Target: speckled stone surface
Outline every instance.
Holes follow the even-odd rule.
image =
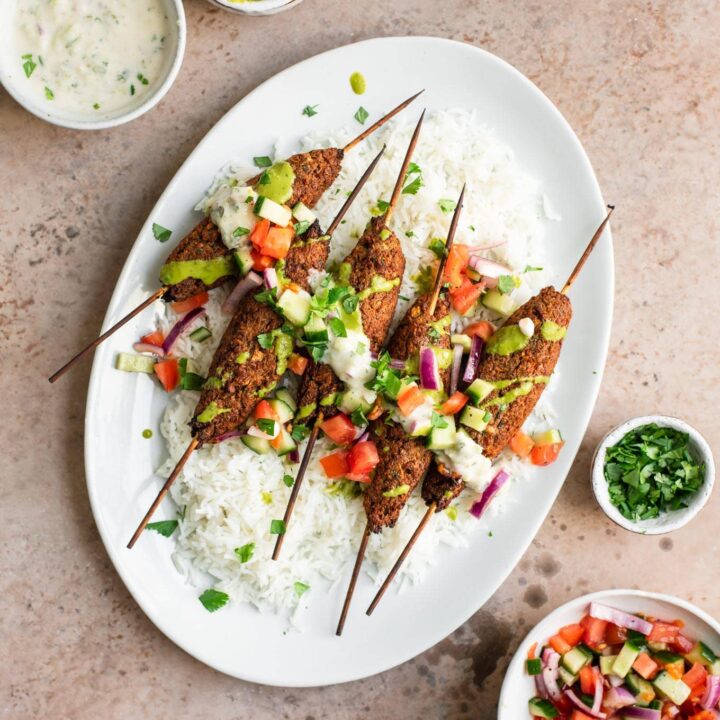
[[[308,0],[292,12],[266,19],[244,19],[214,9],[199,0],[187,0],[188,48],[178,81],[158,108],[135,122],[107,132],[83,133],[54,128],[30,116],[0,90],[0,348],[5,434],[2,444],[2,522],[0,526],[0,718],[222,718],[346,720],[357,718],[493,719],[505,665],[527,629],[554,607],[575,595],[601,588],[629,586],[678,593],[720,618],[718,492],[694,524],[670,536],[641,538],[622,531],[605,518],[592,499],[588,468],[593,448],[605,431],[630,415],[658,412],[682,416],[703,432],[716,451],[720,448],[720,367],[716,361],[720,206],[720,4],[711,0],[492,2],[485,0]],[[108,561],[91,517],[85,486],[82,449],[88,362],[51,388],[46,375],[97,330],[126,254],[157,197],[191,149],[224,112],[262,80],[314,53],[357,40],[387,34],[439,35],[478,45],[508,60],[539,85],[570,121],[591,157],[606,198],[619,206],[614,220],[617,286],[612,346],[600,398],[581,451],[557,503],[527,554],[487,605],[457,632],[412,662],[365,681],[323,689],[287,690],[255,686],[226,677],[196,662],[159,633],[133,601]]]

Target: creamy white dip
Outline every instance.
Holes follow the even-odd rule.
[[[172,47],[171,30],[165,4],[159,0],[16,0],[11,22],[11,41],[17,57],[19,78],[25,82],[39,105],[52,103],[52,108],[82,115],[103,115],[138,106],[161,84],[170,61],[166,48]]]
[[[332,367],[336,375],[345,385],[348,392],[356,401],[371,405],[376,400],[376,393],[366,388],[365,384],[372,380],[375,374],[375,369],[371,364],[373,360],[370,349],[370,340],[362,331],[347,329],[347,337],[336,336],[331,332],[331,337],[322,360]]]
[[[258,195],[252,188],[245,186],[237,186],[233,187],[229,184],[221,184],[207,200],[204,206],[205,211],[220,231],[224,244],[231,249],[237,249],[250,246],[249,235],[258,219],[253,210]]]
[[[455,445],[443,451],[438,452],[439,458],[453,470],[461,475],[467,486],[480,494],[487,486],[492,478],[492,463],[483,453],[482,449],[463,429],[459,429],[456,434],[456,441]]]

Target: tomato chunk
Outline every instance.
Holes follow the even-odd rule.
[[[550,445],[535,446],[530,453],[530,459],[533,465],[540,466],[546,466],[552,464],[557,458],[565,442],[561,442]]]
[[[680,634],[680,629],[678,626],[671,623],[659,622],[655,622],[650,633],[647,637],[648,642],[655,642],[659,643],[664,642],[672,642]]]
[[[558,634],[550,638],[548,642],[551,647],[558,653],[562,655],[570,651],[572,647],[562,636]]]
[[[410,415],[415,409],[424,403],[425,397],[420,389],[415,385],[408,385],[398,395],[397,402],[399,411],[406,417]]]
[[[286,257],[290,248],[294,235],[294,231],[292,227],[286,228],[274,227],[269,230],[265,239],[261,245],[261,252],[265,255],[278,259],[282,259]]]
[[[166,391],[170,392],[176,388],[180,380],[179,364],[177,359],[171,358],[154,363],[154,370],[158,378]]]
[[[184,300],[176,301],[170,303],[172,310],[179,314],[183,314],[198,307],[205,305],[209,301],[209,296],[207,292],[203,292]]]
[[[458,244],[454,244],[449,253],[446,262],[444,270],[444,281],[450,284],[451,288],[459,288],[463,283],[464,278],[463,273],[469,262],[469,249],[466,245]]]
[[[628,633],[626,629],[611,623],[608,623],[605,639],[608,645],[613,645],[622,644],[626,641]]]
[[[255,419],[266,419],[279,420],[279,417],[267,400],[261,400],[256,406],[254,412]]]
[[[482,338],[486,343],[496,330],[493,324],[487,321],[478,321],[480,322],[473,323],[464,328],[463,334],[470,336],[477,336]]]
[[[266,239],[270,229],[270,221],[264,218],[257,222],[250,234],[249,238],[252,244],[258,247],[262,246]]]
[[[348,444],[354,440],[357,434],[357,429],[348,416],[342,413],[338,414],[322,422],[320,426],[324,433],[335,443],[339,445],[343,445]]]
[[[632,666],[633,669],[646,680],[652,679],[656,675],[659,668],[658,664],[646,653],[642,652],[638,656]]]
[[[474,305],[486,287],[482,283],[474,284],[466,277],[461,281],[459,288],[450,290],[451,302],[454,309],[462,315],[465,315]]]
[[[353,476],[366,476],[372,471],[379,462],[379,455],[375,443],[372,441],[369,440],[357,443],[349,450],[348,459],[349,473]]]
[[[596,678],[595,672],[591,666],[587,665],[581,669],[579,675],[581,685],[581,689],[584,694],[592,696],[595,690]]]
[[[263,254],[254,249],[251,252],[252,266],[254,270],[260,272],[273,266],[275,261],[272,257]]]
[[[297,354],[292,354],[288,361],[287,365],[290,370],[297,375],[303,375],[305,372],[310,361],[305,357],[301,355]]]
[[[686,654],[690,652],[694,647],[694,643],[686,637],[680,633],[679,633],[670,644],[672,650],[681,654]]]
[[[162,346],[164,340],[164,336],[160,330],[156,330],[141,337],[140,342],[157,346]]]
[[[605,635],[608,623],[607,621],[587,616],[580,623],[585,629],[583,640],[590,648],[596,648],[606,641]]]
[[[706,682],[708,674],[704,666],[696,662],[692,666],[682,677],[683,682],[693,690],[698,687],[703,686]]]
[[[348,452],[344,450],[339,450],[320,459],[320,462],[327,477],[331,479],[347,476],[348,471]]]
[[[521,458],[525,458],[529,456],[534,446],[534,442],[530,436],[521,431],[519,431],[512,439],[509,444],[512,451]]]
[[[590,716],[577,709],[574,709],[571,716],[570,715],[570,720],[592,720],[594,719]]]
[[[438,412],[443,415],[453,415],[463,408],[468,401],[469,397],[460,391],[456,391],[439,407]]]
[[[579,624],[572,624],[563,627],[560,629],[558,634],[569,644],[572,646],[578,645],[584,634],[584,627]]]

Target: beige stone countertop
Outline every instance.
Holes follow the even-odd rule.
[[[308,0],[289,13],[251,20],[220,11],[199,0],[186,0],[189,45],[177,82],[157,108],[134,122],[108,131],[82,133],[53,127],[28,114],[0,89],[0,359],[6,426],[0,462],[2,480],[0,661],[0,718],[222,718],[344,720],[358,718],[493,719],[506,664],[526,631],[552,608],[581,593],[611,587],[634,587],[679,594],[720,618],[718,491],[700,516],[685,529],[660,538],[630,535],[607,521],[592,498],[588,465],[596,443],[608,429],[631,415],[659,412],[683,417],[702,432],[716,451],[720,448],[720,366],[717,361],[720,251],[720,5],[714,0],[582,0],[499,2],[484,0]],[[461,629],[416,659],[372,679],[323,689],[287,690],[243,683],[201,665],[163,636],[139,609],[112,568],[90,514],[83,467],[83,417],[90,362],[85,362],[53,387],[45,380],[52,370],[97,331],[126,254],[155,201],[186,156],[223,113],[259,83],[299,60],[355,40],[386,35],[437,35],[463,41],[500,55],[535,82],[569,120],[588,152],[607,200],[619,204],[613,220],[617,280],[612,341],[602,388],[584,443],[560,496],[530,549],[492,599]]]

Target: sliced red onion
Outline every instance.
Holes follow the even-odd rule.
[[[369,435],[369,432],[360,428],[359,430],[358,428],[359,434],[357,437],[355,442],[358,443],[362,442],[368,439]]]
[[[189,326],[197,318],[205,314],[206,311],[204,307],[199,307],[193,309],[180,319],[172,328],[163,342],[162,349],[166,355],[169,353],[173,345],[180,336]]]
[[[223,304],[222,311],[224,314],[231,315],[235,313],[242,299],[249,291],[262,285],[263,281],[259,275],[253,271],[251,271],[238,282]]]
[[[405,361],[397,359],[391,359],[390,363],[390,367],[394,369],[400,370],[404,370],[406,363]]]
[[[215,438],[213,442],[218,443],[232,438],[241,436],[245,434],[243,431],[237,430],[233,430],[220,435]]]
[[[482,282],[486,289],[493,289],[497,288],[498,284],[498,278],[493,278],[483,277]]]
[[[624,678],[614,675],[610,675],[606,677],[606,679],[612,688],[618,688],[624,684]]]
[[[542,672],[542,678],[548,695],[551,699],[557,701],[563,696],[558,685],[558,671],[560,659],[560,655],[553,651],[548,656],[546,664]]]
[[[700,702],[704,709],[711,709],[715,708],[720,700],[720,676],[710,675],[707,679],[707,685],[705,693]]]
[[[631,718],[634,720],[661,720],[661,711],[646,707],[632,706],[623,709],[623,718]]]
[[[606,718],[608,714],[594,710],[583,703],[571,689],[567,689],[564,693],[566,698],[577,708],[587,715],[597,718]]]
[[[606,693],[604,704],[607,709],[619,709],[635,704],[635,697],[626,687],[613,687]],[[618,676],[610,676],[611,678]],[[622,681],[624,679],[618,678]]]
[[[487,506],[495,495],[502,487],[511,476],[504,470],[500,470],[485,489],[479,500],[474,503],[470,509],[470,513],[477,518],[481,517]]]
[[[645,635],[649,635],[653,627],[652,623],[625,612],[596,602],[590,603],[589,615],[594,618],[608,621],[618,626],[633,630],[641,633]]]
[[[442,385],[437,358],[432,348],[422,348],[419,353],[419,364],[420,384],[423,389],[434,390],[442,390]]]
[[[468,358],[462,378],[464,383],[471,383],[475,378],[482,353],[484,342],[482,338],[476,335],[474,335],[471,342],[471,346]]]
[[[541,673],[533,676],[536,688],[537,695],[542,698],[547,699],[548,695],[546,687]]]
[[[249,435],[267,440],[272,440],[278,436],[280,427],[280,423],[274,420],[276,433],[273,435],[266,433],[258,428],[257,425],[253,425],[248,428],[247,433]]]
[[[469,263],[472,268],[481,275],[486,278],[496,279],[503,275],[507,275],[512,273],[512,269],[504,265],[482,257],[474,256],[470,258]]]
[[[595,683],[594,696],[592,710],[596,712],[600,711],[603,699],[604,691],[603,679],[598,670],[594,668],[595,678]]]
[[[291,463],[296,464],[300,462],[300,455],[299,451],[296,447],[295,449],[291,450],[288,456]]]
[[[453,349],[453,357],[450,382],[449,395],[452,395],[458,388],[460,374],[463,356],[463,345],[456,344]]]
[[[275,268],[268,268],[263,271],[263,280],[265,285],[268,289],[272,289],[278,287],[278,282],[277,273]]]
[[[507,243],[506,239],[495,243],[490,244],[481,246],[469,246],[469,254],[476,254],[505,245]]]
[[[164,357],[165,353],[162,347],[149,343],[138,342],[138,343],[133,344],[133,348],[136,352],[141,353],[149,353],[159,357]]]
[[[665,713],[670,717],[675,717],[680,714],[680,709],[676,706],[674,705],[670,705],[665,708]]]
[[[543,651],[542,657],[543,665],[547,665],[549,662],[550,658],[554,652],[551,647],[546,647]]]

